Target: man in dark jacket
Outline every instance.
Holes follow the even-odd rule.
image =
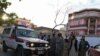
[[[63,37],[61,33],[58,33],[56,40],[56,56],[63,56],[63,51],[64,45],[64,41]]]
[[[49,56],[56,56],[55,52],[56,48],[56,35],[57,34],[53,33],[50,40],[50,45],[51,49],[50,47],[50,52]]]
[[[71,33],[68,40],[68,56],[73,56],[77,56],[78,45],[78,41],[77,40],[74,32],[71,32]],[[72,50],[73,49],[75,50]],[[71,54],[72,54],[73,55],[71,55]]]
[[[68,50],[68,56],[77,56],[78,46],[77,42],[78,44],[78,42],[75,35],[71,35],[73,36],[70,36],[69,42],[68,47],[69,45]]]
[[[90,46],[88,42],[88,41],[85,40],[85,36],[82,36],[81,40],[79,44],[79,51],[78,56],[86,56],[86,52]]]

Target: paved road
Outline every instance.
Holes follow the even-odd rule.
[[[4,52],[0,52],[0,56],[14,56],[14,55],[12,51],[9,51],[5,53]]]
[[[4,53],[5,52],[0,52],[0,56],[15,56],[15,55],[12,50],[8,50],[8,51]],[[32,55],[35,56],[37,55]]]
[[[2,46],[1,41],[2,43],[1,38],[0,36],[0,56],[14,56],[13,50],[10,50],[10,49],[6,52],[2,52]]]
[[[0,43],[0,56],[14,56],[13,51],[9,49],[7,52],[2,52],[2,45]]]
[[[2,52],[0,49],[0,56],[15,56],[14,51],[10,49],[9,48],[7,52]],[[36,56],[38,55],[34,55],[32,56]],[[1,44],[0,47],[2,47]]]
[[[8,50],[7,52],[3,52],[1,51],[2,49],[1,50],[2,46],[0,43],[0,56],[15,56],[14,53],[14,51],[9,49]],[[35,56],[37,55],[32,55]],[[88,56],[87,54],[86,56]]]
[[[15,56],[15,55],[12,50],[7,51],[9,52],[3,53],[5,52],[0,52],[0,56]],[[35,56],[37,55],[32,55]]]

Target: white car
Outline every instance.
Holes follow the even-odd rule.
[[[25,56],[26,54],[26,56],[30,54],[36,54],[40,55],[42,55],[40,54],[45,55],[48,49],[50,48],[48,44],[48,41],[42,40],[37,37],[38,36],[37,32],[32,29],[27,28],[18,26],[11,26],[9,27],[5,27],[3,33],[2,33],[3,47],[3,51],[6,52],[8,48],[14,49],[16,53],[16,56]]]

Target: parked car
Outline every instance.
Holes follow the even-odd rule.
[[[93,48],[93,45],[90,49],[89,47],[88,54],[90,56],[100,56],[100,44],[97,45],[96,44]]]
[[[46,53],[49,48],[50,48],[49,45],[48,41],[42,40],[38,38],[38,36],[37,32],[36,32],[32,29],[20,26],[8,26],[10,27],[5,27],[3,33],[2,33],[3,47],[3,51],[6,52],[7,52],[7,49],[10,48],[15,50],[16,56],[26,56],[30,54],[34,54],[43,55],[45,56]]]

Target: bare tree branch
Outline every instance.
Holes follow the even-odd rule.
[[[58,7],[59,3],[57,1],[57,10],[54,22],[55,24],[55,25],[52,30],[53,34],[54,32],[54,30],[57,26],[64,25],[66,24],[63,24],[64,20],[65,22],[66,14],[68,11],[67,10],[69,9],[66,9],[65,14],[64,12],[64,16],[61,22],[61,23],[57,24],[57,19],[60,13],[62,8],[65,7],[65,5],[67,5],[71,3],[69,2],[67,3],[62,6],[61,7],[59,10]]]
[[[62,25],[66,25],[64,24],[57,24],[59,25],[55,25],[52,30],[53,34],[54,33],[54,29],[59,26]]]
[[[71,3],[69,2],[68,2],[62,6],[61,7],[60,9],[57,8],[56,16],[54,21],[55,25],[58,25],[56,21],[57,21],[57,18],[60,13],[61,9],[67,5]],[[68,7],[64,14],[64,17],[61,23],[60,23],[61,25],[64,21],[66,16],[67,11],[68,13],[67,9],[68,11]],[[57,6],[58,8],[58,4],[57,2]]]
[[[67,9],[64,14],[64,17],[61,23],[59,24],[62,24],[65,20],[66,15],[67,11]]]
[[[58,16],[60,12],[60,10],[57,10],[56,16],[54,22],[56,26],[57,24],[57,22],[56,21]]]

